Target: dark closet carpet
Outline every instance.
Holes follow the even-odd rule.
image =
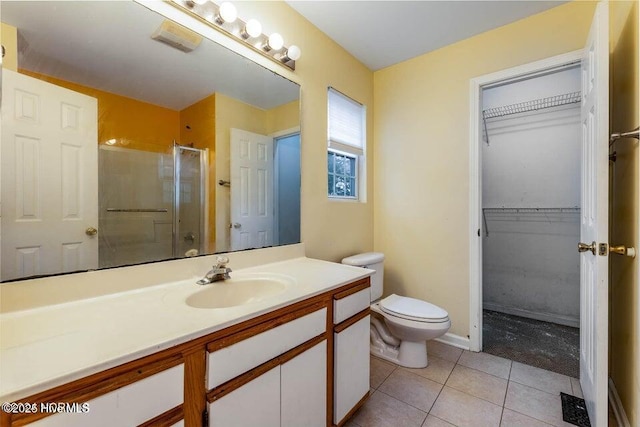
[[[522,363],[573,377],[579,377],[579,349],[580,341],[578,328],[565,326],[492,311],[483,310],[483,352],[510,359]]]

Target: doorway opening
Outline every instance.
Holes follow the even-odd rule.
[[[580,233],[580,149],[581,52],[566,54],[472,80],[473,101],[471,115],[476,124],[470,156],[471,181],[477,183],[471,190],[471,226],[476,237],[471,244],[471,322],[470,346],[472,350],[487,352],[573,377],[579,377],[580,272],[578,255],[574,248]]]

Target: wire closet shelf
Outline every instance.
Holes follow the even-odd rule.
[[[489,142],[489,138],[486,121],[490,119],[518,114],[566,105],[580,103],[581,101],[581,91],[568,93],[508,105],[491,108],[482,111],[482,114],[487,145]]]
[[[488,237],[489,233],[487,222],[486,214],[496,213],[517,215],[520,214],[540,214],[544,215],[549,214],[579,214],[581,211],[580,207],[575,206],[573,207],[500,207],[482,208],[482,214],[484,226],[485,236]]]

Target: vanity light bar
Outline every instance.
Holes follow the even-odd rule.
[[[256,19],[250,19],[246,22],[237,17],[237,10],[233,4],[226,1],[218,5],[209,0],[171,0],[170,3],[212,27],[228,35],[266,57],[286,66],[295,71],[295,61],[301,56],[301,49],[293,44],[288,48],[284,46],[284,40],[280,34],[274,33],[268,36],[262,33],[262,26]]]

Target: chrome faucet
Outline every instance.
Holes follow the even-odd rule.
[[[219,281],[230,279],[229,273],[232,272],[231,268],[225,267],[229,262],[228,257],[224,256],[218,256],[216,259],[216,263],[210,271],[206,274],[204,278],[197,281],[196,283],[200,285],[204,285]]]

